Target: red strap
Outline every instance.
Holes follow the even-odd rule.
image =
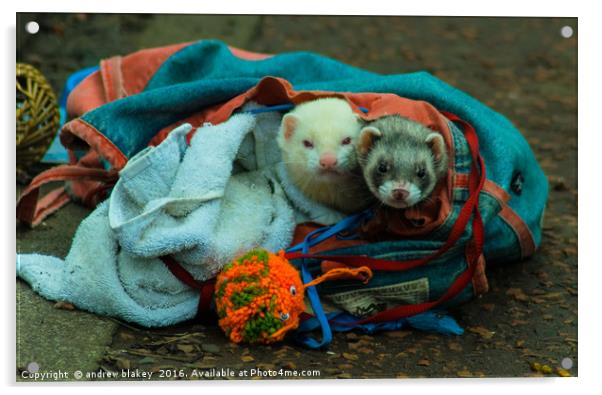
[[[447,301],[460,294],[471,281],[479,259],[483,251],[484,237],[484,227],[478,205],[478,199],[486,178],[485,164],[479,153],[478,137],[473,127],[453,114],[443,113],[449,120],[463,124],[465,136],[471,152],[472,162],[469,183],[469,201],[473,202],[470,213],[474,213],[472,224],[472,238],[466,246],[467,269],[459,275],[448,289],[438,300],[418,304],[401,306],[383,311],[372,316],[358,321],[357,323],[382,322],[403,318],[425,312]],[[480,169],[480,177],[478,174]]]
[[[80,180],[94,180],[112,184],[117,180],[118,174],[115,170],[107,170],[99,168],[92,168],[77,164],[75,165],[63,165],[55,167],[43,172],[34,178],[26,189],[22,192],[19,200],[17,204],[17,218],[23,222],[33,226],[37,225],[43,218],[51,212],[49,208],[57,208],[68,202],[67,195],[62,193],[62,188],[54,190],[47,196],[38,201],[40,188],[44,185],[55,181]]]
[[[203,282],[198,281],[171,256],[162,256],[160,258],[173,275],[179,280],[190,287],[200,291],[200,299],[199,301],[197,317],[202,318],[207,316],[207,314],[202,314],[210,311],[211,298],[214,292],[215,279],[211,279]]]
[[[442,247],[433,254],[424,258],[404,261],[393,261],[362,256],[347,256],[317,255],[297,253],[286,254],[288,259],[305,258],[324,259],[347,264],[351,266],[366,266],[374,270],[391,271],[399,271],[408,270],[425,264],[437,258],[454,246],[463,233],[472,216],[472,238],[466,246],[467,269],[459,275],[445,293],[438,300],[419,304],[401,306],[380,312],[370,317],[348,324],[350,325],[388,321],[410,316],[427,311],[451,299],[461,293],[471,281],[479,259],[482,254],[484,239],[484,227],[478,205],[480,193],[484,185],[486,178],[485,164],[479,153],[478,137],[473,127],[453,114],[442,112],[449,120],[461,124],[471,153],[472,163],[469,178],[469,197],[463,206],[447,240]]]

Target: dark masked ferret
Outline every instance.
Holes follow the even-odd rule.
[[[418,123],[397,115],[392,115],[379,118],[362,129],[356,149],[365,180],[372,193],[384,204],[396,208],[408,208],[422,201],[430,195],[439,181],[446,175],[448,164],[448,158],[446,146],[442,135]]]

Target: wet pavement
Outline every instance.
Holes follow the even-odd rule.
[[[22,20],[39,20],[42,30],[37,36],[19,37],[18,59],[38,66],[58,92],[69,73],[97,62],[100,58],[132,52],[137,49],[203,38],[218,38],[241,48],[270,53],[299,50],[315,51],[353,65],[384,74],[425,70],[470,94],[508,117],[526,136],[549,179],[551,188],[541,248],[531,260],[487,267],[490,293],[450,312],[467,331],[463,336],[449,337],[411,331],[384,333],[371,336],[355,333],[337,334],[327,351],[306,350],[289,341],[272,346],[240,346],[230,343],[217,327],[193,322],[157,330],[148,330],[45,301],[17,279],[17,369],[22,370],[35,360],[42,370],[97,371],[106,373],[125,369],[154,372],[153,379],[176,379],[197,369],[218,374],[221,368],[309,372],[319,369],[319,378],[481,377],[577,375],[577,37],[563,38],[559,30],[567,24],[577,31],[577,19],[457,18],[380,17],[208,16],[64,15],[21,15]],[[18,251],[65,255],[78,223],[90,210],[72,203],[34,230],[17,228]]]

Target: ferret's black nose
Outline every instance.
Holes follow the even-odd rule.
[[[400,188],[398,189],[394,189],[392,192],[393,198],[398,201],[402,201],[406,200],[409,195],[409,193],[407,190]]]

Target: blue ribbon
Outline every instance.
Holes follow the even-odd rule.
[[[283,111],[287,111],[295,107],[293,103],[287,103],[289,104],[285,104],[269,106],[258,108],[253,109],[245,111],[245,113],[253,114],[257,114],[269,112]],[[367,113],[368,109],[364,107],[358,107],[362,112]]]

